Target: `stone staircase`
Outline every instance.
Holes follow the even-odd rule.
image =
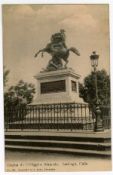
[[[5,135],[5,145],[6,149],[21,150],[41,151],[48,152],[66,153],[70,153],[78,155],[82,155],[99,156],[111,156],[111,142],[110,135],[107,133],[79,133],[69,132],[65,133],[61,132],[42,132],[36,131],[38,132],[6,132]]]

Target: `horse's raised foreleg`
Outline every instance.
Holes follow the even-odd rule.
[[[41,56],[43,57],[43,52],[46,50],[44,49],[40,50],[33,56],[36,57],[37,57],[40,52],[42,53]]]

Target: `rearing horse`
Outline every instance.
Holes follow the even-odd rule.
[[[55,37],[52,38],[54,39],[51,43],[47,44],[47,46],[43,49],[39,50],[35,55],[36,58],[40,52],[41,54],[42,52],[42,56],[43,58],[43,53],[46,52],[52,56],[52,58],[49,62],[47,68],[47,70],[55,70],[63,68],[63,65],[62,60],[66,61],[65,62],[64,68],[65,67],[66,67],[68,63],[68,59],[70,51],[71,51],[77,55],[80,56],[80,55],[79,51],[75,48],[74,47],[68,48],[67,47],[65,43],[62,39],[61,33],[55,33],[57,34],[52,35]],[[54,35],[57,35],[55,36]]]
[[[59,67],[62,67],[63,66],[61,60],[62,58],[65,62],[65,67],[66,67],[68,63],[68,59],[70,52],[71,51],[77,55],[80,56],[80,55],[79,51],[75,48],[73,47],[66,49],[62,49],[62,51],[57,52],[53,52],[53,50],[52,49],[48,49],[48,47],[45,48],[40,50],[35,54],[35,57],[37,57],[39,53],[43,54],[41,56],[43,57],[44,56],[43,53],[45,52],[49,53],[52,57],[53,58],[49,61],[49,65],[51,63],[57,70],[59,65]],[[57,63],[58,61],[58,65]]]

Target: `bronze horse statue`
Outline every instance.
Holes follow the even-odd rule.
[[[52,57],[52,58],[49,62],[47,68],[47,70],[55,70],[63,68],[66,68],[68,63],[68,59],[70,52],[71,51],[77,55],[80,56],[80,55],[79,51],[75,48],[74,47],[68,48],[67,47],[65,43],[65,37],[64,30],[61,30],[60,33],[56,33],[53,35],[52,35],[51,39],[51,43],[47,44],[47,46],[43,49],[39,50],[35,55],[36,58],[40,52],[41,54],[42,52],[42,56],[43,58],[43,53],[45,52],[49,53]],[[63,66],[62,60],[65,61],[65,65]]]

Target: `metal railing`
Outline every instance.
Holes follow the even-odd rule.
[[[68,103],[62,103],[58,104],[48,104],[36,105],[29,106],[22,108],[23,107],[9,108],[5,108],[4,113],[5,111],[5,128],[6,130],[15,129],[19,129],[23,130],[28,129],[36,129],[40,130],[44,129],[67,130],[94,130],[95,122],[95,114],[94,116],[91,108],[90,108],[88,104]],[[101,107],[102,113],[103,125],[105,129],[110,128],[110,108]],[[109,114],[109,118],[107,117]]]
[[[111,113],[110,106],[107,105],[105,106],[106,105],[100,107],[101,111],[101,116],[103,123],[103,128],[106,129],[110,129],[111,127]]]

